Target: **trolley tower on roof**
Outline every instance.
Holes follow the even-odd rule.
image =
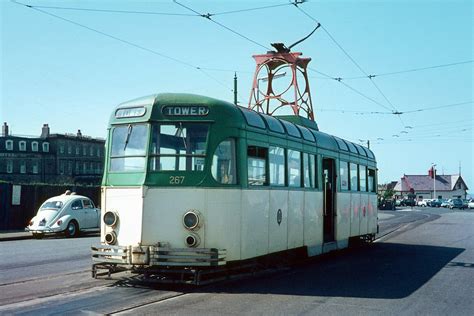
[[[302,57],[302,53],[298,52],[292,52],[281,43],[275,43],[271,44],[277,51],[271,51],[266,54],[256,55],[253,56],[256,62],[256,66],[250,98],[249,104],[249,108],[258,112],[270,115],[279,114],[287,114],[291,111],[295,115],[302,116],[314,121],[314,115],[307,72],[307,67],[312,58]]]

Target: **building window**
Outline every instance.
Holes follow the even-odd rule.
[[[80,147],[78,146],[76,146],[75,151],[76,155],[80,155]]]
[[[83,164],[83,172],[84,174],[87,173],[87,164],[85,161]]]
[[[34,174],[38,174],[38,170],[39,170],[38,166],[38,162],[36,161],[34,161],[32,167],[32,173]]]
[[[93,156],[94,154],[94,149],[91,145],[90,150],[90,156]]]
[[[26,141],[20,141],[19,144],[19,150],[22,151],[26,151]]]
[[[7,173],[13,173],[13,161],[11,160],[7,160],[7,166],[6,164],[7,169]]]
[[[25,161],[21,161],[20,164],[20,173],[22,173],[22,174],[26,173],[26,163]]]
[[[87,153],[87,149],[85,145],[83,145],[83,155],[84,157]]]
[[[72,152],[72,146],[70,145],[68,145],[68,154],[71,154]]]
[[[38,142],[35,141],[31,143],[31,148],[33,152],[38,152]]]
[[[72,161],[68,161],[68,174],[71,175],[72,173]]]
[[[6,143],[6,150],[11,150],[9,151],[13,150],[13,140],[6,140],[5,145]]]
[[[64,152],[64,145],[60,145],[60,153],[63,154]]]
[[[42,144],[42,148],[43,152],[49,152],[49,143],[46,142]]]
[[[96,153],[97,153],[97,157],[98,157],[102,156],[100,154],[100,147],[98,147]]]
[[[60,174],[64,174],[65,170],[65,162],[66,161],[62,160],[60,162]]]

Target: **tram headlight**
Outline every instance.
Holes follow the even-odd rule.
[[[193,210],[185,213],[183,217],[183,224],[187,230],[194,230],[200,227],[201,221],[200,215],[198,211]]]
[[[112,232],[107,233],[105,236],[105,242],[110,245],[111,245],[115,244],[117,239],[116,234],[113,230]]]
[[[116,226],[116,225],[118,221],[118,214],[114,212],[110,211],[108,211],[104,214],[103,218],[103,222],[108,226],[112,227]]]
[[[190,234],[186,236],[185,241],[186,246],[191,247],[197,247],[200,243],[200,239],[198,235],[194,234]]]

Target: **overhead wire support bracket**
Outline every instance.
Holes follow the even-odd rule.
[[[266,50],[270,50],[269,48],[259,43],[240,33],[212,19],[211,18],[212,14],[208,13],[204,14],[197,11],[181,3],[176,0],[173,0],[174,3],[188,10],[193,12],[199,16],[205,18],[223,28],[247,40],[248,41],[266,49]]]
[[[294,0],[292,3],[290,0],[290,3],[297,7],[299,4],[302,4],[306,2],[306,0]]]

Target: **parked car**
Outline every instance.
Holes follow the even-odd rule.
[[[414,206],[416,205],[416,201],[413,199],[403,199],[401,202],[401,206]]]
[[[446,208],[449,207],[450,204],[449,200],[442,200],[441,205],[439,206],[444,207]]]
[[[467,199],[462,199],[463,203],[463,206],[464,208],[468,208],[468,204],[469,200]]]
[[[419,200],[417,203],[418,206],[427,207],[428,205],[428,201],[429,203],[430,199],[421,199],[423,200]]]
[[[474,209],[474,199],[470,199],[472,200],[469,200],[468,204],[468,208],[470,209]]]
[[[460,209],[464,209],[464,204],[462,200],[458,198],[456,199],[450,199],[449,202],[449,208],[452,209],[456,208]]]
[[[32,218],[26,229],[32,233],[34,237],[40,238],[47,234],[64,234],[68,237],[75,237],[81,232],[86,232],[99,231],[100,227],[100,209],[96,208],[92,200],[87,197],[73,194],[68,190],[62,195],[53,197],[45,201],[40,207],[35,217]]]
[[[441,205],[443,201],[440,199],[433,199],[427,202],[429,207],[441,207]]]

